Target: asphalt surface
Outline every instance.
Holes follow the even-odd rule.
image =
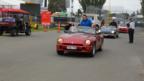
[[[56,40],[59,35],[60,34],[54,31],[45,33],[46,32],[41,32],[33,33],[33,35],[29,37],[23,36],[15,37],[11,37],[6,35],[0,37],[0,81],[144,81],[144,65],[143,67],[144,61],[144,33],[138,29],[138,30],[135,35],[135,43],[133,44],[129,44],[128,41],[128,35],[126,34],[120,34],[120,38],[118,39],[105,39],[103,50],[102,52],[98,52],[96,56],[94,58],[86,57],[87,56],[70,55],[60,56],[56,54]]]

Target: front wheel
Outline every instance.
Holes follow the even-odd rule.
[[[96,53],[97,49],[96,51],[96,45],[93,45],[91,52],[89,56],[92,57],[94,57]]]
[[[117,38],[119,38],[119,35],[117,35]]]
[[[103,47],[102,49],[103,43],[98,50],[99,51],[103,51]]]
[[[57,51],[58,56],[59,55],[63,55],[65,53],[62,51]]]
[[[3,34],[3,31],[0,31],[0,36],[4,35]]]
[[[115,33],[113,37],[115,40],[117,37],[117,35]]]
[[[12,29],[10,33],[12,37],[13,36],[16,36],[17,35],[17,31],[14,29]]]

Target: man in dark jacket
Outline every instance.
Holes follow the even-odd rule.
[[[108,25],[112,26],[115,26],[117,29],[118,26],[116,22],[114,21],[116,20],[112,20],[112,22]]]

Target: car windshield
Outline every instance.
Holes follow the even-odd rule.
[[[100,29],[116,29],[116,27],[114,26],[104,26]]]
[[[120,24],[119,26],[126,27],[128,25],[124,24]]]
[[[96,33],[95,28],[88,27],[82,26],[79,26],[75,27],[71,27],[70,32],[73,33],[82,33],[95,34]]]

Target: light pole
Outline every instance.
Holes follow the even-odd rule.
[[[71,15],[73,15],[73,4],[74,0],[71,0]]]

